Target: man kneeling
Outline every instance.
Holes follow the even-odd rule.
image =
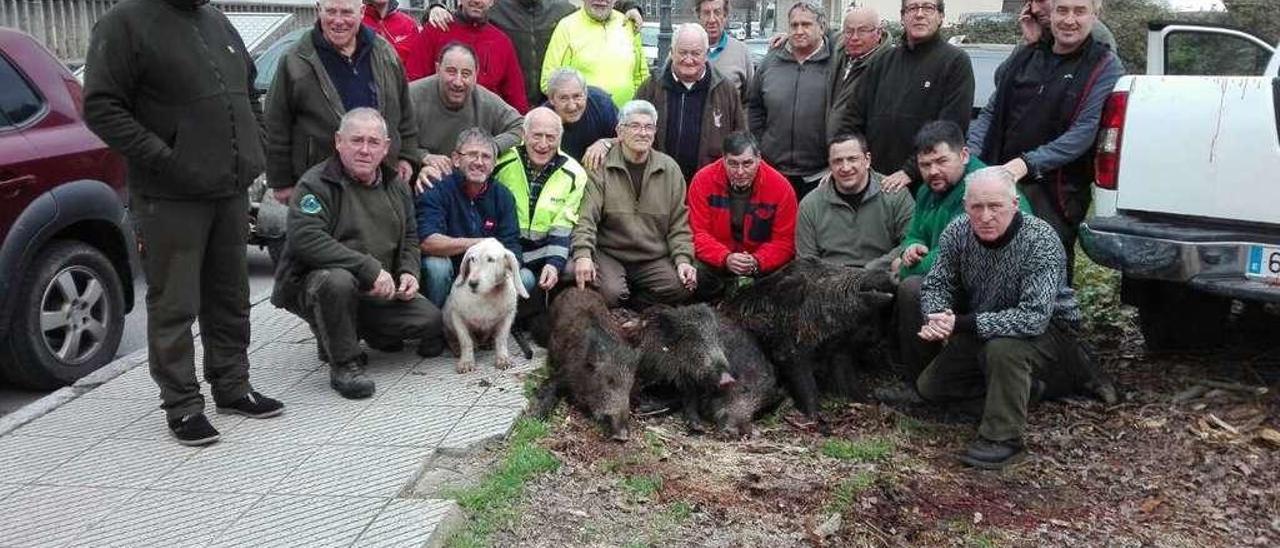
[[[927,320],[918,335],[926,341],[949,341],[917,380],[917,389],[925,400],[982,404],[978,437],[958,459],[976,468],[999,469],[1018,460],[1024,455],[1023,440],[1028,402],[1066,394],[1078,386],[1094,387],[1095,393],[1114,395],[1106,381],[1100,379],[1076,336],[1082,317],[1072,290],[1067,284],[1065,251],[1051,226],[1038,218],[1021,213],[1013,175],[1001,167],[979,169],[968,178],[964,196],[965,215],[950,223],[939,238],[938,255],[922,286],[921,310]]]
[[[376,386],[363,370],[367,360],[358,343],[362,337],[374,348],[393,351],[402,348],[405,339],[421,339],[420,354],[435,355],[442,351],[440,311],[418,293],[419,252],[412,198],[407,183],[381,164],[390,144],[384,119],[375,109],[357,108],[344,115],[335,138],[337,156],[309,169],[299,181],[290,203],[286,248],[277,275],[271,302],[307,320],[317,338],[321,359],[329,361],[331,386],[344,397],[355,399],[372,396]]]

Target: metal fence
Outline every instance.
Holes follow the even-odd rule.
[[[95,21],[115,4],[117,0],[0,0],[0,26],[17,28],[33,36],[44,44],[62,61],[72,66],[82,64],[88,45],[90,33]],[[312,24],[316,16],[315,2],[307,0],[266,0],[262,1],[242,0],[213,0],[213,5],[226,12],[277,13],[289,13],[294,15],[289,26],[293,28]],[[404,10],[417,18],[422,10]]]

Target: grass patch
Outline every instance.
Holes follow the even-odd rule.
[[[621,485],[626,492],[631,495],[640,498],[649,498],[656,494],[662,488],[663,480],[660,475],[655,474],[651,475],[636,475],[623,478]]]
[[[652,455],[660,457],[666,453],[665,444],[662,438],[657,434],[651,431],[647,430],[644,433],[644,437],[645,443],[649,451]]]
[[[447,542],[447,546],[463,548],[487,546],[489,537],[497,528],[509,526],[518,515],[516,504],[521,497],[525,484],[536,476],[558,469],[560,461],[546,449],[536,445],[536,441],[548,435],[550,427],[544,422],[529,418],[522,418],[515,426],[505,455],[494,470],[489,473],[477,486],[445,492],[447,497],[455,499],[468,514],[469,518],[466,527],[452,535]]]
[[[894,443],[886,438],[877,437],[854,440],[835,438],[824,441],[820,449],[823,455],[841,460],[850,460],[860,462],[869,462],[881,460],[891,455],[894,449]]]
[[[549,377],[551,372],[546,364],[530,372],[526,377],[523,383],[523,393],[526,398],[531,399],[535,396],[538,390]]]
[[[920,420],[910,416],[898,414],[895,420],[895,429],[901,433],[909,436],[922,434],[926,434],[932,431],[932,427]]]
[[[876,477],[872,471],[860,471],[850,478],[843,480],[832,492],[830,501],[826,506],[826,512],[843,514],[851,508],[859,495],[874,484]]]
[[[677,501],[669,506],[667,510],[667,516],[675,523],[682,523],[690,518],[694,509],[689,503],[682,501]]]

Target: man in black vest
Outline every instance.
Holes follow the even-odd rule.
[[[1068,258],[1068,280],[1071,276],[1077,228],[1090,206],[1094,150],[1103,104],[1123,71],[1121,61],[1110,48],[1090,37],[1096,20],[1099,0],[1052,0],[1050,16],[1053,39],[1020,47],[995,73],[997,90],[970,129],[967,146],[989,165],[1002,165],[1015,176],[1035,215],[1049,222],[1061,239]]]

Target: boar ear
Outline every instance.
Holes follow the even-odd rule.
[[[877,310],[891,303],[893,299],[893,294],[879,291],[864,291],[859,293],[859,297],[863,302],[867,306],[873,310]]]

